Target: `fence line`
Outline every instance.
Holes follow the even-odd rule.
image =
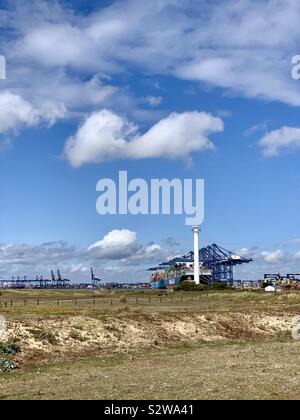
[[[132,297],[110,298],[97,297],[93,298],[54,299],[47,299],[43,300],[40,298],[32,299],[0,299],[0,308],[19,307],[52,306],[84,306],[82,305],[91,306],[115,306],[120,305],[141,306],[155,304],[186,303],[200,300],[200,296],[189,296],[183,297],[182,295],[177,297],[170,296],[146,297]]]

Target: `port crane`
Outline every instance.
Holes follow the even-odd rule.
[[[91,278],[93,287],[98,287],[100,282],[101,282],[101,279],[95,276],[93,269],[92,267],[91,269]]]

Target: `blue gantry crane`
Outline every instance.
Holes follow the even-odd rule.
[[[99,287],[99,285],[101,281],[101,279],[95,276],[93,269],[92,267],[91,269],[91,278],[93,287]]]
[[[212,244],[203,248],[199,250],[199,258],[200,262],[203,266],[211,271],[211,275],[210,282],[226,282],[233,283],[234,279],[234,275],[233,270],[235,266],[243,264],[252,262],[253,260],[249,258],[245,258],[241,257],[230,251],[216,244]],[[163,269],[165,267],[173,266],[177,264],[188,263],[193,264],[194,260],[194,252],[192,251],[183,256],[175,258],[167,262],[160,264],[159,268]]]

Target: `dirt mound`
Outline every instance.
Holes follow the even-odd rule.
[[[132,314],[96,317],[78,316],[44,319],[33,317],[8,320],[8,336],[19,341],[22,351],[18,357],[20,364],[29,363],[39,360],[53,360],[91,354],[98,352],[108,353],[136,351],[162,345],[171,345],[183,343],[211,342],[223,340],[241,340],[248,341],[271,338],[289,331],[291,318],[269,314],[249,315],[238,313],[214,314],[208,315],[185,313],[176,314]]]

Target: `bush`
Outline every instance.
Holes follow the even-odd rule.
[[[56,337],[54,333],[43,330],[34,330],[36,331],[32,331],[34,338],[38,341],[48,341],[49,344],[55,345],[59,342],[58,341]]]
[[[20,347],[16,342],[12,341],[7,341],[9,342],[1,343],[0,344],[0,353],[5,354],[10,354],[14,355],[21,352],[21,348]]]
[[[76,340],[82,342],[86,341],[86,338],[81,335],[77,330],[73,329],[70,333],[69,336],[71,339]]]
[[[209,285],[209,290],[229,290],[231,289],[230,286],[228,286],[226,282],[215,282],[217,283],[213,283]]]
[[[198,285],[193,281],[185,280],[177,286],[176,286],[175,290],[182,291],[203,291],[205,288],[202,284]]]
[[[15,366],[13,362],[7,359],[4,359],[0,360],[0,371],[3,372],[11,372],[14,368],[15,370]]]

